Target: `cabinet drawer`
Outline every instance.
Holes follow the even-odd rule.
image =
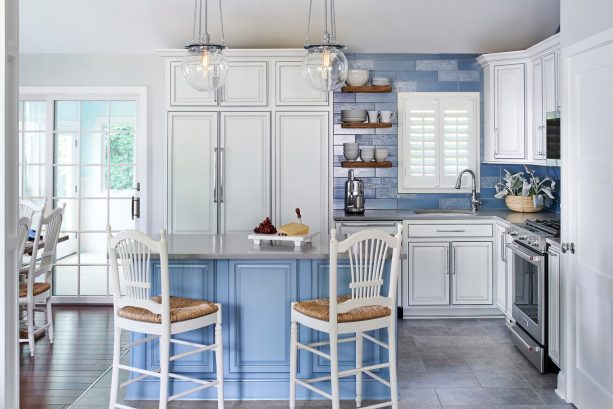
[[[381,222],[346,222],[336,223],[336,229],[338,234],[345,234],[347,235],[354,234],[360,231],[370,229],[375,229],[385,231],[391,235],[395,235],[397,231],[397,222],[389,221],[383,221]]]
[[[170,89],[167,96],[169,99],[168,104],[172,107],[205,106],[217,106],[216,95],[216,91],[210,92],[197,90],[188,84],[183,75],[181,61],[172,61],[169,63],[170,73]]]
[[[422,238],[443,237],[492,237],[493,233],[493,229],[492,225],[488,224],[473,225],[467,224],[421,224],[417,225],[409,225],[408,230],[408,238]]]

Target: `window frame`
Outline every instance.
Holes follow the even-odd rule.
[[[421,99],[430,101],[434,99],[441,100],[451,100],[456,99],[471,100],[473,105],[473,120],[474,136],[469,140],[470,148],[473,153],[471,160],[471,169],[475,172],[477,185],[476,189],[480,192],[480,160],[481,154],[480,150],[481,142],[480,107],[480,92],[398,92],[398,193],[407,193],[411,194],[420,193],[470,193],[472,186],[467,174],[460,190],[444,186],[434,186],[426,187],[422,186],[406,187],[405,166],[409,158],[405,156],[405,144],[407,143],[408,121],[406,117],[406,112],[410,103]],[[440,131],[436,131],[437,151],[436,157],[437,167],[437,184],[441,181],[443,169],[440,164],[443,159]],[[436,124],[440,124],[442,114],[437,107],[436,115],[437,119]]]

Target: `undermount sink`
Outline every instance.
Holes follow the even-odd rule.
[[[473,215],[472,211],[468,210],[446,209],[426,209],[422,210],[415,210],[414,214],[423,215],[443,216],[466,215]]]

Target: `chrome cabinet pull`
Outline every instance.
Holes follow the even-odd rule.
[[[213,197],[214,203],[218,203],[218,199],[217,178],[217,162],[218,148],[216,147],[214,148],[213,163]]]
[[[460,233],[465,232],[467,231],[463,229],[447,230],[441,230],[437,229],[436,231],[439,233]]]
[[[502,232],[504,233],[501,233],[501,261],[505,262],[506,263],[507,262],[506,253],[506,233]]]
[[[495,147],[494,156],[496,157],[499,155],[498,150],[499,145],[500,133],[498,128],[494,128],[495,132]]]
[[[219,189],[220,203],[223,203],[225,198],[225,189],[224,170],[225,156],[225,152],[224,148],[220,148],[220,184]]]
[[[570,251],[571,254],[575,254],[575,244],[571,242],[572,243],[563,243],[561,246],[562,252],[565,253],[566,253]]]
[[[444,270],[446,275],[450,275],[450,271],[449,252],[449,248],[448,246],[445,250],[445,268]]]
[[[456,249],[454,246],[452,250],[453,250],[452,257],[453,257],[452,262],[452,271],[453,275],[456,275]]]

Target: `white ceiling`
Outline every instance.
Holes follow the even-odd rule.
[[[506,51],[525,48],[553,35],[560,22],[559,6],[560,0],[336,0],[338,41],[349,46],[348,52],[475,53]],[[180,48],[191,40],[194,0],[20,0],[20,48],[22,53],[149,53],[162,48]],[[300,47],[304,41],[308,0],[222,0],[227,45],[232,48],[275,48]],[[314,20],[311,38],[319,38],[321,31],[323,0],[314,0]],[[218,8],[216,0],[210,0],[210,32],[215,40],[219,39]]]

